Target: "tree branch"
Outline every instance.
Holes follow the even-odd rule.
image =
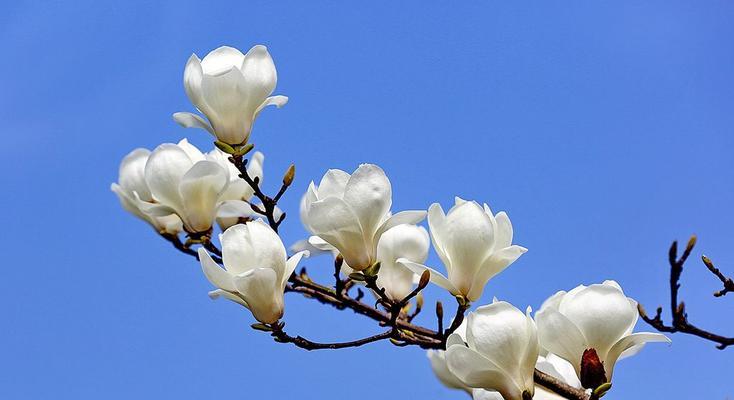
[[[244,158],[244,155],[239,155],[235,154],[228,158],[240,173],[239,177],[243,179],[253,190],[253,195],[260,200],[262,204],[262,208],[255,205],[251,205],[254,211],[264,216],[267,220],[270,227],[277,233],[280,225],[285,218],[286,214],[282,213],[280,217],[276,219],[274,213],[277,203],[292,182],[293,178],[294,170],[293,166],[290,167],[284,178],[283,183],[275,197],[271,198],[263,193],[260,187],[260,178],[256,176],[252,178],[246,168],[248,160]]]
[[[659,331],[663,332],[674,333],[679,332],[696,336],[713,342],[718,343],[717,348],[722,350],[731,345],[734,345],[734,337],[725,337],[721,335],[701,329],[689,322],[684,302],[678,302],[678,297],[680,286],[680,278],[682,274],[684,264],[696,243],[696,237],[692,236],[689,240],[685,250],[680,258],[677,257],[677,241],[673,242],[669,251],[670,277],[670,304],[672,323],[666,326],[661,317],[662,311],[662,307],[657,308],[655,317],[650,318],[641,304],[638,304],[638,310],[641,317],[644,321]],[[727,287],[727,283],[732,281],[725,277],[711,264],[709,259],[704,256],[704,262],[709,269],[723,281],[725,286],[724,290],[717,292],[722,296],[728,292]],[[717,271],[715,273],[712,268]]]
[[[702,256],[702,261],[712,274],[714,274],[724,285],[723,289],[718,291],[714,292],[714,297],[721,297],[725,295],[730,292],[734,292],[734,281],[730,278],[726,277],[719,269],[715,267],[713,263],[706,255]]]

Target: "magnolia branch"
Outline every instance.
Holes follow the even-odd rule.
[[[244,158],[244,154],[233,154],[229,159],[240,172],[240,176],[253,190],[253,194],[262,203],[262,208],[256,205],[251,204],[252,209],[257,213],[263,216],[267,219],[268,223],[273,230],[277,232],[280,225],[286,217],[285,211],[277,219],[275,216],[276,205],[282,196],[293,181],[295,173],[295,166],[291,165],[287,171],[283,178],[283,182],[277,194],[272,198],[264,194],[259,185],[260,181],[259,177],[251,177],[246,168],[248,160]]]
[[[389,340],[398,347],[413,345],[426,349],[445,350],[446,339],[460,325],[469,304],[458,300],[457,311],[450,327],[444,333],[442,327],[443,307],[439,301],[437,304],[438,330],[436,331],[410,323],[408,316],[401,312],[396,318],[393,313],[376,308],[360,300],[363,294],[359,288],[357,298],[349,296],[348,290],[353,281],[349,280],[340,284],[340,291],[314,282],[303,267],[299,273],[294,273],[289,279],[285,291],[300,294],[307,298],[311,298],[340,310],[350,309],[357,314],[365,316],[377,322],[380,326],[390,328],[384,332],[357,340],[345,342],[321,343],[312,341],[301,336],[291,336],[285,332],[283,322],[269,325],[259,324],[251,325],[255,329],[269,332],[277,343],[290,343],[305,350],[338,349],[356,347],[383,340]],[[568,399],[575,400],[593,400],[593,396],[588,396],[584,390],[575,388],[555,378],[535,369],[535,383]],[[198,259],[196,252],[185,246],[174,246],[179,250]],[[419,290],[411,293],[408,297],[414,298]]]
[[[677,242],[673,242],[669,251],[670,277],[670,304],[672,323],[667,326],[662,320],[661,315],[663,310],[661,306],[657,308],[655,317],[649,317],[642,305],[638,303],[638,310],[642,319],[658,331],[673,333],[679,332],[692,335],[717,343],[717,348],[722,350],[729,346],[734,344],[734,337],[726,337],[700,328],[690,323],[685,308],[685,303],[678,300],[680,286],[679,282],[682,274],[684,264],[690,255],[696,242],[696,236],[691,236],[683,253],[678,259]],[[713,294],[718,298],[734,290],[734,283],[731,279],[726,277],[716,268],[708,257],[702,256],[703,262],[709,270],[723,282],[725,288]]]

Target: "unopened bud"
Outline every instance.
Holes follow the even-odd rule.
[[[697,240],[697,239],[696,235],[692,235],[689,240],[686,247],[686,252],[690,252],[695,245]]]
[[[612,384],[608,382],[600,385],[593,391],[593,393],[597,398],[601,398],[602,397],[611,389],[612,385]]]
[[[221,150],[222,151],[228,154],[236,154],[236,150],[233,147],[226,143],[218,140],[214,142],[215,146]]]
[[[274,330],[270,327],[264,324],[260,323],[254,323],[256,324],[252,324],[251,326],[253,329],[262,331],[269,332],[273,331]]]
[[[234,155],[239,156],[243,156],[249,152],[255,147],[252,143],[248,143],[241,147],[235,151]]]
[[[294,179],[295,175],[295,165],[291,164],[285,174],[283,178],[283,185],[287,186],[291,185]]]
[[[580,381],[583,387],[589,389],[594,389],[607,382],[605,370],[604,366],[594,348],[590,348],[585,350],[582,356],[580,371]]]
[[[416,306],[418,310],[422,309],[424,302],[424,298],[422,293],[418,293],[418,294],[416,297]]]
[[[349,278],[354,281],[358,281],[361,282],[365,281],[365,277],[363,274],[354,272],[356,273],[353,273],[349,274]]]
[[[436,315],[439,319],[443,319],[443,307],[441,302],[439,300],[436,304]]]
[[[428,284],[430,280],[430,275],[431,277],[430,271],[426,270],[421,274],[420,280],[418,286],[419,290],[425,288]]]

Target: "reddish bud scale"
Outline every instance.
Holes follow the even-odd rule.
[[[584,351],[581,361],[580,376],[580,380],[583,387],[586,388],[594,389],[602,384],[607,382],[606,375],[603,363],[601,362],[595,349],[591,348]]]

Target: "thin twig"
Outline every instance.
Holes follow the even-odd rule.
[[[284,181],[275,197],[271,198],[263,193],[260,187],[260,178],[256,176],[252,178],[246,168],[248,160],[242,155],[232,155],[229,159],[234,165],[240,173],[239,177],[243,179],[253,190],[253,195],[262,203],[262,207],[251,204],[252,209],[257,213],[266,217],[269,225],[276,233],[280,225],[286,217],[284,212],[279,218],[275,218],[275,211],[277,203],[285,192],[289,186],[290,182]]]
[[[677,258],[677,242],[673,242],[669,251],[670,277],[670,305],[672,322],[671,325],[666,325],[662,320],[662,307],[657,308],[655,317],[650,318],[641,304],[638,304],[638,310],[642,319],[658,331],[672,333],[680,332],[696,336],[713,342],[718,343],[717,348],[722,350],[731,345],[734,345],[734,337],[725,337],[721,335],[701,329],[689,322],[684,302],[678,302],[678,297],[680,286],[680,278],[682,274],[684,264],[696,243],[696,237],[692,235],[681,257]]]
[[[714,292],[714,297],[721,297],[725,295],[730,292],[734,292],[734,280],[725,276],[719,269],[715,267],[713,263],[706,255],[702,256],[702,260],[711,273],[715,275],[724,285],[723,289],[718,291]]]

